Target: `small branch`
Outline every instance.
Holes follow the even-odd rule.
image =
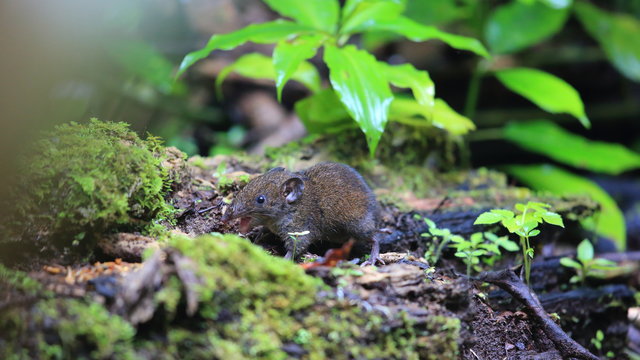
[[[495,272],[486,272],[473,279],[493,284],[503,289],[525,306],[541,328],[565,358],[574,358],[590,360],[598,360],[598,358],[568,336],[562,329],[562,328],[551,319],[543,308],[538,299],[522,281],[511,268]]]

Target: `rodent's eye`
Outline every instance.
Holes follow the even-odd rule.
[[[263,195],[261,195],[256,198],[256,202],[259,204],[263,204],[266,200],[265,196]]]

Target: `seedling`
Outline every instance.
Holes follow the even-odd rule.
[[[467,276],[470,277],[472,268],[478,272],[482,270],[480,265],[481,257],[484,259],[491,259],[491,265],[501,254],[500,247],[510,251],[517,251],[519,248],[517,244],[507,239],[507,237],[499,237],[494,234],[478,232],[471,235],[469,241],[457,235],[452,236],[450,247],[456,249],[455,256],[463,259],[467,267]]]
[[[544,222],[557,226],[564,227],[563,221],[560,215],[549,210],[550,206],[549,204],[534,202],[529,202],[526,204],[516,204],[515,209],[518,213],[509,210],[499,209],[493,209],[479,215],[474,224],[492,224],[499,223],[511,233],[517,234],[520,239],[520,243],[523,253],[523,264],[526,282],[529,286],[531,262],[534,256],[534,250],[530,245],[530,238],[534,237],[540,234],[540,230],[537,229],[538,225]]]
[[[420,234],[423,237],[430,237],[434,238],[434,242],[433,240],[425,253],[425,257],[431,266],[435,266],[439,260],[441,253],[445,246],[451,242],[451,237],[456,235],[452,234],[449,229],[439,229],[433,221],[428,218],[424,217],[422,219],[428,227],[428,232]],[[415,215],[414,218],[418,219],[422,218],[418,215]],[[436,241],[435,237],[439,237],[440,239]]]
[[[294,246],[292,255],[292,259],[293,261],[296,257],[296,251],[298,239],[299,236],[303,236],[308,234],[311,232],[309,231],[304,231],[300,232],[295,232],[287,233],[294,242]]]
[[[611,270],[616,267],[616,263],[607,259],[599,258],[594,258],[594,251],[593,246],[588,239],[584,239],[578,246],[576,260],[569,257],[564,257],[560,259],[560,263],[564,266],[576,269],[577,274],[570,279],[571,284],[579,282],[584,286],[588,277],[593,277],[597,278],[603,276],[602,271]]]

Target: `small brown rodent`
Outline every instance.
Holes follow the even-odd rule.
[[[291,172],[281,168],[274,168],[250,181],[235,197],[223,217],[224,222],[240,217],[240,231],[244,233],[254,226],[263,225],[283,240],[287,251],[285,258],[292,259],[304,252],[310,244],[320,241],[327,241],[341,244],[352,238],[357,241],[370,242],[372,246],[371,255],[367,263],[374,264],[379,260],[378,224],[380,216],[380,208],[372,191],[358,172],[349,166],[340,163],[324,162],[298,172]],[[290,233],[303,233],[309,231],[304,235],[298,235],[295,241],[291,238]]]

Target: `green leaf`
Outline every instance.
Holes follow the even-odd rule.
[[[500,247],[501,247],[508,251],[513,252],[517,251],[520,249],[519,245],[515,242],[507,239],[505,238],[499,238],[503,240],[500,240],[496,242]]]
[[[536,229],[529,231],[528,234],[529,237],[534,237],[540,234],[540,230]]]
[[[607,237],[615,241],[620,250],[624,250],[626,246],[626,229],[624,217],[614,200],[594,182],[561,169],[550,165],[513,165],[505,167],[506,172],[516,177],[524,183],[538,190],[546,190],[558,195],[573,195],[586,194],[601,204],[601,211],[598,217],[597,221],[589,222],[582,221],[584,225],[594,230],[599,234]]]
[[[631,16],[622,14],[615,14],[604,11],[586,2],[577,2],[574,7],[577,17],[590,35],[596,39],[605,53],[609,60],[623,75],[632,80],[636,81],[640,81],[640,36],[640,22],[635,18]]]
[[[529,234],[538,226],[538,222],[534,220],[530,220],[532,221],[526,221],[522,226],[523,231],[531,236],[535,236]]]
[[[601,270],[611,270],[611,269],[616,267],[617,263],[613,261],[607,259],[601,258],[597,258],[592,261],[592,262],[590,266],[592,269]]]
[[[512,211],[503,209],[492,209],[491,212],[499,215],[503,218],[506,219],[510,219],[514,217],[515,215]]]
[[[281,97],[284,86],[298,68],[303,61],[313,57],[316,53],[318,48],[324,39],[324,37],[315,35],[317,36],[305,36],[294,39],[291,43],[284,39],[278,43],[273,52],[273,62],[276,72],[276,79],[277,95],[278,101],[281,101]]]
[[[463,135],[476,128],[474,123],[469,119],[453,110],[444,100],[437,98],[439,99],[435,99],[434,106],[432,112],[432,121],[434,126],[445,130],[454,135]]]
[[[564,228],[564,226],[562,218],[559,214],[552,212],[548,211],[542,214],[542,219],[546,222],[553,225],[559,226]]]
[[[397,96],[391,104],[390,115],[391,120],[408,125],[419,127],[436,127],[445,130],[453,135],[463,135],[476,128],[475,124],[465,117],[459,114],[452,109],[441,99],[435,99],[434,106],[432,107],[420,104],[415,100]]]
[[[557,161],[579,168],[615,175],[640,167],[640,154],[632,151],[620,144],[595,141],[570,133],[552,122],[544,120],[526,122],[510,122],[504,129],[504,135],[506,139],[530,151],[548,156]]]
[[[325,45],[324,60],[330,71],[329,78],[334,89],[351,116],[355,119],[366,137],[370,152],[372,157],[387,123],[390,103],[393,99],[393,96],[379,64],[371,54],[363,50],[358,50],[355,46],[351,45],[341,48],[331,45]]]
[[[566,267],[574,268],[577,269],[581,269],[582,267],[582,265],[578,262],[568,257],[564,257],[560,259],[560,264]]]
[[[267,56],[257,53],[250,53],[240,57],[233,63],[222,69],[216,79],[216,87],[220,96],[221,84],[232,71],[244,76],[257,79],[264,79],[275,80],[276,76],[276,72],[271,58]],[[299,64],[297,70],[291,75],[292,79],[300,82],[313,91],[317,91],[321,88],[320,81],[320,77],[315,67],[308,62],[304,61]]]
[[[350,34],[364,30],[368,28],[369,24],[379,21],[391,21],[398,17],[403,12],[404,8],[403,1],[383,0],[347,0],[343,12],[342,25],[339,32],[342,34]]]
[[[569,12],[567,8],[561,9],[555,9],[539,2],[526,3],[521,1],[513,1],[513,2],[500,6],[493,12],[486,23],[484,34],[492,53],[501,54],[512,53],[535,44],[551,36],[560,30],[566,21]]]
[[[427,71],[416,69],[412,64],[390,65],[382,62],[384,71],[388,81],[395,86],[402,88],[410,88],[415,98],[419,104],[431,107],[434,107],[434,102],[435,86]]]
[[[289,17],[297,21],[298,23],[331,33],[335,33],[338,20],[339,10],[339,4],[337,0],[306,0],[302,1],[298,0],[264,0],[265,3],[275,11],[284,16]]]
[[[467,17],[471,14],[469,10],[474,6],[472,5],[463,4],[453,0],[430,0],[426,1],[422,0],[409,0],[406,5],[406,9],[404,13],[408,17],[424,25],[437,25],[449,23],[449,22]]]
[[[573,0],[538,0],[538,1],[547,5],[555,9],[560,9],[569,8],[573,4]]]
[[[527,68],[513,68],[498,71],[494,74],[506,87],[531,101],[544,110],[551,113],[567,113],[578,118],[585,128],[590,128],[590,123],[585,113],[583,104],[579,94],[574,88],[563,80],[555,76],[540,70]]]
[[[389,31],[403,36],[413,41],[419,42],[434,39],[440,40],[457,49],[471,51],[486,58],[490,58],[489,53],[479,40],[463,36],[448,33],[438,30],[436,27],[423,25],[403,16],[397,18],[389,21],[374,21],[367,23],[367,30],[376,31]]]
[[[282,20],[276,20],[276,21],[254,24],[233,32],[225,34],[217,34],[212,36],[204,48],[187,54],[182,61],[179,67],[176,77],[179,77],[188,68],[196,62],[207,57],[213,50],[230,50],[247,42],[264,43],[275,43],[283,39],[293,37],[299,34],[309,33],[315,30],[304,25]]]
[[[324,89],[295,103],[295,111],[305,126],[309,133],[338,133],[350,128],[354,128],[355,124],[351,119],[349,114],[335,92],[330,89]]]
[[[593,259],[594,255],[594,250],[593,246],[589,240],[585,239],[578,245],[577,250],[577,258],[583,263],[585,263],[590,260]]]
[[[492,224],[500,222],[503,218],[503,217],[498,214],[496,214],[492,212],[485,212],[481,214],[480,214],[473,224],[475,225],[484,224]]]

